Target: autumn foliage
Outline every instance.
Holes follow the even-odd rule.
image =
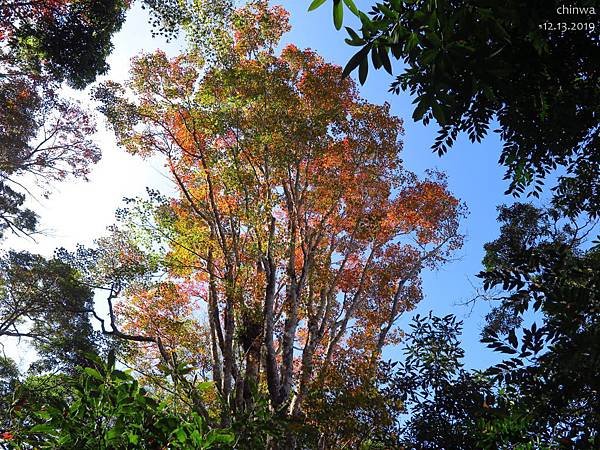
[[[314,52],[289,45],[276,55],[274,48],[287,27],[287,12],[258,0],[235,14],[231,39],[236,58],[225,67],[206,66],[193,51],[171,59],[160,51],[135,58],[127,86],[107,83],[95,92],[121,144],[133,153],[143,156],[162,154],[180,196],[156,207],[151,227],[165,251],[162,259],[168,276],[152,286],[130,288],[130,296],[122,304],[122,325],[141,334],[164,336],[172,350],[190,349],[189,335],[173,328],[177,323],[207,337],[204,351],[210,356],[204,362],[219,392],[237,412],[250,404],[256,388],[267,393],[272,408],[287,416],[302,417],[310,409],[306,400],[310,392],[340,381],[335,367],[345,366],[369,379],[386,345],[398,342],[397,319],[422,299],[420,272],[441,266],[463,241],[458,229],[463,206],[449,193],[442,174],[432,173],[422,180],[402,167],[402,121],[390,114],[390,105],[374,105],[360,98],[352,80],[341,80],[341,68],[327,63]]]
[[[593,238],[598,222],[595,101],[596,78],[594,24],[559,36],[541,8],[524,15],[522,2],[488,6],[432,0],[383,0],[366,16],[349,0],[334,0],[334,25],[341,27],[345,6],[361,19],[361,36],[349,29],[348,45],[363,46],[343,71],[309,50],[279,45],[289,26],[287,11],[264,0],[251,0],[236,11],[231,0],[138,0],[149,12],[153,36],[185,32],[189,49],[173,58],[160,51],[134,57],[128,82],[96,85],[92,94],[122,147],[141,158],[164,162],[171,189],[148,189],[146,198],[125,199],[107,233],[90,247],[58,248],[51,258],[19,250],[0,252],[0,346],[16,344],[18,361],[0,353],[0,448],[297,449],[600,448],[599,247]],[[81,90],[107,71],[112,36],[120,29],[133,0],[0,0],[0,235],[37,233],[37,215],[30,207],[39,187],[46,197],[56,182],[86,177],[100,157],[93,114],[65,96],[64,83]],[[461,322],[454,316],[416,315],[404,330],[399,321],[423,299],[422,275],[443,266],[463,244],[459,225],[466,207],[450,193],[443,174],[430,170],[420,177],[405,168],[401,159],[403,124],[389,106],[368,103],[344,74],[357,67],[359,82],[366,80],[369,53],[374,66],[392,72],[387,50],[410,66],[391,87],[409,87],[417,105],[413,118],[436,119],[442,128],[434,146],[442,154],[462,130],[479,142],[496,111],[511,191],[518,194],[531,184],[533,197],[543,191],[540,178],[563,163],[567,174],[558,180],[551,209],[520,202],[498,208],[499,237],[485,246],[480,297],[491,303],[480,340],[496,353],[496,364],[484,370],[465,369]],[[590,5],[565,8],[581,18],[596,14]]]

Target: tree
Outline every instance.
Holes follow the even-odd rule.
[[[22,190],[29,192],[22,184],[23,176],[27,174],[44,187],[47,196],[49,183],[62,180],[69,176],[86,178],[91,166],[100,159],[100,151],[90,137],[96,131],[93,118],[76,103],[59,97],[56,92],[57,85],[46,78],[33,78],[23,75],[12,75],[0,80],[0,237],[7,228],[16,233],[30,233],[36,230],[37,215],[32,211],[23,207],[26,197]]]
[[[377,106],[360,99],[351,80],[339,81],[341,69],[326,63],[314,53],[289,46],[276,57],[273,51],[282,33],[288,30],[286,11],[254,1],[234,14],[230,34],[235,58],[228,67],[205,67],[193,52],[169,60],[161,51],[134,59],[129,88],[138,101],[130,102],[125,87],[108,82],[95,93],[120,142],[131,152],[143,155],[162,154],[181,195],[176,199],[159,201],[154,216],[141,225],[159,239],[149,248],[166,247],[162,263],[168,273],[167,281],[181,286],[205,303],[205,321],[210,342],[210,372],[221,396],[238,412],[252,404],[252,390],[260,386],[268,392],[271,406],[283,415],[302,416],[305,399],[312,385],[327,382],[338,361],[347,360],[359,371],[374,372],[383,347],[396,341],[395,321],[421,299],[420,271],[441,265],[463,241],[457,225],[464,208],[448,191],[440,173],[421,181],[400,166],[401,121],[389,114],[389,105]],[[160,289],[151,286],[149,292],[156,296]]]
[[[585,249],[585,239],[593,224],[582,225],[565,219],[555,210],[541,210],[526,203],[500,208],[499,220],[502,224],[500,237],[486,245],[485,270],[481,274],[489,298],[497,305],[487,317],[481,340],[494,350],[506,355],[506,359],[482,372],[462,370],[460,360],[464,352],[457,343],[461,325],[451,316],[440,318],[415,318],[406,339],[405,358],[387,378],[392,393],[403,401],[408,415],[405,421],[400,420],[400,444],[406,448],[482,448],[486,449],[533,448],[593,448],[597,446],[599,433],[598,398],[598,301],[597,296],[598,248]]]
[[[348,44],[362,47],[351,59],[345,69],[345,75],[358,67],[360,82],[366,81],[370,53],[373,66],[393,73],[389,54],[405,63],[404,71],[392,84],[391,91],[407,90],[416,97],[413,118],[427,124],[435,118],[440,128],[432,149],[442,155],[454,143],[459,133],[466,132],[472,142],[479,141],[486,135],[493,120],[498,119],[500,136],[505,143],[499,160],[507,169],[505,178],[512,180],[508,192],[519,194],[533,184],[532,194],[537,196],[542,188],[544,176],[563,165],[567,172],[560,175],[555,200],[573,216],[583,211],[597,216],[600,178],[598,111],[600,92],[597,68],[600,52],[595,16],[600,9],[598,0],[582,0],[574,7],[566,7],[560,1],[498,2],[483,0],[390,0],[377,3],[368,14],[358,11],[351,0],[343,1],[360,18],[362,26],[358,33],[348,27]],[[341,27],[343,4],[341,0],[334,0],[334,14],[337,29]],[[315,0],[311,9],[325,2]]]
[[[427,316],[415,315],[403,339],[403,355],[398,362],[380,361],[376,376],[368,380],[361,379],[361,374],[349,372],[346,366],[341,366],[337,376],[345,383],[322,387],[326,392],[314,394],[318,405],[307,418],[302,435],[303,448],[327,449],[331,448],[440,449],[457,450],[475,448],[506,448],[495,446],[504,442],[499,439],[490,441],[489,429],[507,418],[510,408],[510,398],[502,394],[493,376],[478,371],[466,370],[462,362],[464,352],[460,340],[462,325],[455,316],[435,317],[431,313]],[[327,429],[316,433],[310,427]]]
[[[29,340],[41,358],[34,364],[39,370],[50,369],[71,372],[86,361],[84,353],[100,353],[100,343],[89,321],[89,312],[92,308],[93,294],[89,288],[82,284],[77,272],[70,266],[56,259],[48,260],[40,256],[24,252],[9,252],[0,262],[0,337],[9,337]]]
[[[31,187],[23,181],[23,173],[33,174],[49,193],[47,181],[59,181],[70,175],[85,178],[91,165],[100,159],[100,151],[91,139],[96,127],[90,115],[76,103],[58,94],[63,81],[80,90],[108,71],[106,59],[112,49],[111,38],[120,28],[125,18],[125,13],[131,2],[124,0],[51,0],[7,0],[0,7],[0,238],[7,229],[17,233],[31,234],[36,230],[37,214],[24,206]],[[142,2],[150,6],[155,18],[153,25],[157,30],[162,25],[171,36],[182,23],[199,32],[203,17],[213,25],[227,10],[225,3],[211,7],[196,2],[192,4],[181,2],[154,2],[150,0]]]
[[[297,436],[299,448],[321,449],[340,448],[374,449],[397,448],[399,441],[399,421],[404,410],[404,403],[400,393],[392,382],[395,374],[394,363],[379,361],[375,370],[367,371],[350,358],[336,360],[335,369],[328,373],[327,383],[313,384],[305,402],[306,415],[293,421],[287,426],[293,429]]]
[[[518,204],[500,208],[499,220],[503,223],[500,238],[486,245],[485,271],[480,274],[492,298],[500,302],[488,318],[488,324],[484,331],[483,341],[496,351],[510,355],[504,362],[490,369],[489,373],[498,377],[515,403],[514,409],[524,423],[517,437],[525,441],[536,439],[546,446],[561,445],[565,448],[589,448],[598,442],[600,430],[600,403],[598,379],[600,368],[598,277],[600,273],[598,247],[586,249],[586,239],[594,224],[583,225],[564,220],[556,210],[542,210],[526,204]],[[533,323],[524,322],[525,312],[531,309],[537,313]],[[493,287],[500,288],[499,292],[494,292]]]
[[[413,318],[404,346],[404,360],[395,366],[388,379],[388,390],[403,401],[403,417],[399,418],[397,447],[413,449],[453,449],[482,448],[482,435],[479,425],[482,420],[490,420],[498,414],[502,405],[502,398],[496,399],[497,390],[492,378],[477,371],[464,370],[462,360],[464,353],[459,340],[463,325],[452,315],[438,317],[430,315],[425,317],[418,315]]]
[[[106,60],[113,48],[111,41],[112,36],[119,31],[126,18],[127,10],[134,4],[134,0],[6,0],[0,8],[0,41],[3,45],[0,55],[0,77],[8,76],[9,68],[17,68],[19,73],[31,75],[43,75],[60,82],[65,81],[74,88],[81,89],[94,82],[98,75],[106,74],[109,68]],[[221,0],[210,2],[203,0],[140,0],[142,9],[149,9],[152,34],[172,39],[183,29],[189,41],[201,48],[217,47],[222,27],[230,17],[233,7],[231,0]]]
[[[10,422],[8,415],[4,413],[9,410],[14,400],[13,396],[17,385],[20,373],[16,364],[12,359],[2,356],[0,359],[0,430],[3,431],[9,428]]]
[[[227,51],[230,47],[227,41],[227,28],[234,11],[234,2],[230,0],[143,0],[143,8],[148,7],[152,18],[153,33],[164,36],[169,39],[177,35],[180,30],[184,31],[188,43],[205,58],[213,64],[224,64],[228,61]]]
[[[0,237],[7,228],[15,233],[32,233],[36,230],[37,214],[23,206],[30,191],[23,183],[23,174],[30,174],[47,189],[49,181],[61,180],[68,176],[85,177],[91,165],[99,160],[100,152],[90,139],[95,130],[94,121],[79,105],[59,96],[58,91],[61,81],[66,80],[74,87],[82,88],[108,69],[105,59],[111,49],[110,36],[119,28],[123,19],[121,2],[116,2],[26,1],[9,0],[0,7],[0,180]]]
[[[106,58],[112,49],[111,38],[114,33],[119,30],[125,18],[127,2],[122,0],[81,1],[63,0],[48,1],[32,0],[7,0],[0,9],[0,40],[9,53],[4,55],[4,61],[8,59],[27,73],[47,73],[54,79],[60,81],[65,80],[75,88],[82,88],[95,80],[96,76],[106,73],[108,69]]]

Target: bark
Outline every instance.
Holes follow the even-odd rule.
[[[272,404],[277,404],[280,386],[279,374],[277,368],[276,353],[273,334],[274,330],[274,314],[276,283],[276,268],[272,253],[273,240],[275,231],[275,220],[272,216],[270,226],[268,247],[266,256],[263,260],[266,274],[267,282],[265,294],[264,317],[264,333],[265,351],[266,355],[265,359],[267,382],[270,398]]]
[[[224,339],[219,314],[218,303],[218,299],[213,270],[213,260],[212,251],[209,250],[207,263],[209,274],[208,310],[210,331],[211,337],[211,348],[213,361],[212,364],[213,379],[220,394],[223,395],[223,375],[222,352],[224,348]]]

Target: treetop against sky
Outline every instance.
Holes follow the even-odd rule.
[[[464,145],[460,156],[455,151],[441,159],[429,153],[428,148],[433,138],[432,130],[405,119],[402,158],[406,167],[419,173],[434,166],[448,174],[449,189],[469,206],[470,213],[463,223],[467,238],[457,260],[442,271],[425,273],[424,280],[426,299],[422,307],[448,312],[454,303],[469,299],[474,294],[469,278],[479,270],[483,244],[495,236],[495,205],[505,200],[501,195],[507,186],[500,181],[501,170],[496,164],[499,142],[492,136],[478,146]],[[49,231],[51,236],[39,237],[35,243],[9,238],[8,245],[17,247],[42,248],[48,255],[58,246],[72,247],[79,242],[91,242],[94,236],[101,235],[107,225],[113,222],[114,210],[121,205],[121,197],[132,197],[143,194],[146,186],[170,189],[163,174],[162,162],[158,160],[143,165],[113,145],[112,134],[101,127],[97,137],[103,149],[103,158],[92,170],[89,183],[81,182],[59,185],[57,194],[42,202],[41,228]],[[330,25],[330,17],[326,11],[317,10],[307,15],[303,4],[285,4],[290,12],[291,31],[284,35],[283,42],[292,42],[300,48],[307,47],[315,49],[328,60],[342,66],[351,54],[351,49],[344,45]],[[100,78],[122,80],[127,76],[130,58],[144,50],[151,51],[157,47],[166,48],[170,55],[175,55],[185,44],[175,41],[167,44],[159,38],[152,37],[147,25],[147,13],[135,4],[121,30],[114,38],[115,49],[109,57],[110,73]],[[359,88],[364,97],[377,103],[388,101],[391,105],[391,111],[401,117],[408,117],[410,101],[405,96],[392,96],[379,87],[387,81],[377,72],[371,75],[370,83]],[[479,330],[477,321],[467,321],[466,334],[476,340]],[[70,213],[72,204],[77,204],[84,214],[74,216]],[[70,91],[75,97],[85,100],[88,96]],[[479,364],[475,356],[473,363]]]
[[[597,223],[597,97],[594,59],[600,49],[590,27],[561,38],[536,22],[553,18],[553,2],[538,5],[524,17],[517,1],[500,5],[483,0],[383,0],[366,15],[350,0],[333,0],[333,27],[322,0],[289,8],[256,0],[235,7],[230,1],[29,1],[5,3],[0,9],[0,132],[0,239],[8,250],[0,254],[0,338],[18,350],[23,373],[11,359],[0,357],[0,441],[51,447],[89,441],[111,448],[135,445],[286,450],[294,448],[511,448],[515,445],[590,448],[598,439],[598,247],[589,242]],[[355,18],[344,46],[338,34],[346,7]],[[391,74],[403,71],[386,94],[383,72],[367,75],[370,64]],[[527,190],[534,201],[507,203],[506,194]],[[555,66],[562,53],[574,70]],[[135,370],[135,378],[117,368],[117,363]],[[422,125],[437,122],[437,136]],[[361,86],[348,76],[356,67]],[[389,54],[406,65],[394,67]],[[542,179],[557,188],[543,190]]]

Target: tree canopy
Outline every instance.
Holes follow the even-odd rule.
[[[120,0],[81,1],[61,0],[48,1],[32,0],[7,0],[0,8],[0,38],[5,52],[2,56],[3,62],[9,61],[28,73],[48,73],[51,77],[60,81],[64,80],[74,87],[81,88],[94,81],[97,75],[104,74],[108,69],[106,58],[112,49],[111,38],[114,33],[119,30],[124,20],[128,1]]]
[[[90,114],[75,102],[60,97],[57,92],[57,84],[44,77],[39,78],[15,73],[0,79],[0,238],[7,229],[17,233],[30,233],[36,230],[37,216],[32,210],[23,207],[29,189],[23,185],[23,176],[27,175],[41,185],[47,196],[51,182],[62,180],[70,176],[85,178],[89,172],[90,166],[100,160],[100,151],[97,145],[92,139],[92,135],[96,130],[95,123]]]
[[[460,133],[466,133],[472,142],[479,142],[497,122],[503,147],[499,162],[507,168],[505,178],[510,180],[509,193],[521,194],[529,185],[534,196],[541,192],[544,177],[561,165],[565,170],[556,187],[556,203],[573,216],[583,212],[598,215],[598,181],[600,177],[598,110],[600,91],[597,63],[600,59],[599,23],[596,18],[600,8],[598,0],[580,0],[575,7],[565,7],[561,1],[499,2],[484,0],[392,0],[379,2],[367,13],[358,11],[351,0],[334,0],[334,20],[339,30],[344,4],[361,19],[361,28],[357,31],[347,27],[349,45],[361,47],[346,65],[345,75],[358,68],[361,84],[366,80],[370,54],[373,67],[393,73],[390,56],[403,62],[402,72],[390,85],[393,92],[408,91],[415,97],[413,119],[427,124],[433,119],[439,124],[439,131],[432,148],[442,155],[452,146]],[[311,9],[325,2],[315,0]]]
[[[0,337],[29,338],[40,356],[37,365],[40,370],[53,368],[71,371],[86,361],[82,353],[95,353],[100,351],[100,343],[91,326],[89,313],[93,306],[92,290],[83,284],[77,272],[69,265],[57,259],[48,260],[40,256],[24,252],[10,252],[0,260]]]
[[[500,238],[486,245],[485,271],[480,274],[493,299],[498,297],[498,304],[488,317],[488,326],[484,329],[483,340],[493,349],[512,357],[489,371],[506,384],[507,392],[515,396],[515,410],[526,420],[521,433],[529,438],[536,437],[549,445],[558,441],[570,443],[577,448],[585,448],[598,440],[600,429],[598,382],[600,345],[598,279],[600,273],[598,248],[589,248],[586,241],[592,227],[566,221],[554,210],[542,210],[523,203],[499,209],[502,226]],[[535,323],[525,322],[526,310],[539,311]],[[501,292],[494,294],[493,287],[502,286]]]

